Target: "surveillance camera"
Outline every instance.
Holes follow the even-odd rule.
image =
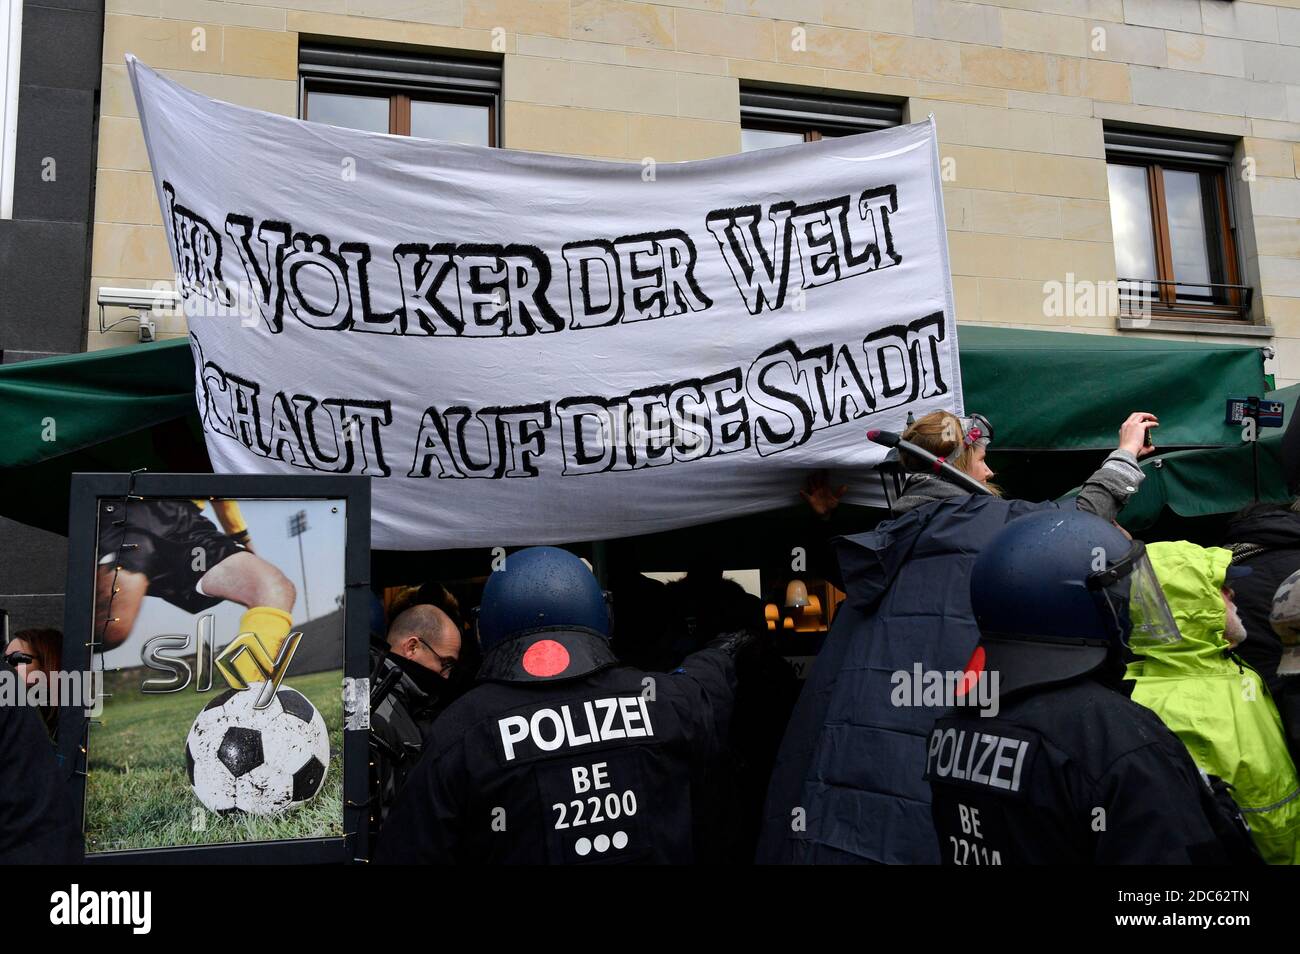
[[[100,287],[96,298],[99,311],[99,333],[107,333],[123,323],[135,320],[138,324],[138,341],[151,342],[156,340],[156,322],[150,315],[157,311],[175,310],[180,304],[180,297],[174,290],[165,288],[128,288]],[[131,313],[110,323],[106,319],[105,312],[107,308],[128,309]]]
[[[174,290],[165,289],[102,287],[98,290],[97,303],[100,307],[122,307],[137,311],[149,311],[176,307],[180,302],[180,296]]]

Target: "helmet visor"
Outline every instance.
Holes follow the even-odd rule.
[[[1088,585],[1097,595],[1126,645],[1137,652],[1150,647],[1177,641],[1181,638],[1164,594],[1142,543],[1135,540],[1133,546],[1124,558],[1089,576]]]
[[[1145,648],[1175,642],[1181,638],[1165,596],[1145,551],[1137,560],[1130,576],[1131,582],[1128,595],[1129,611],[1132,626],[1129,638],[1129,646],[1138,652]]]

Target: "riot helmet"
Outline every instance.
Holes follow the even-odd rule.
[[[1060,682],[1093,672],[1108,662],[1121,668],[1127,650],[1181,638],[1141,541],[1133,541],[1106,520],[1078,510],[1050,508],[1012,520],[985,546],[975,563],[971,579],[971,605],[981,633],[981,646],[976,655],[984,670],[997,671],[1000,694],[1031,686]]]
[[[607,644],[612,626],[608,597],[581,558],[556,547],[532,547],[507,555],[503,566],[491,573],[483,589],[481,604],[475,613],[477,637],[486,658],[479,677],[512,680],[546,680],[572,677],[615,662]]]

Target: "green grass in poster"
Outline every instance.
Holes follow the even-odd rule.
[[[194,795],[185,771],[185,742],[190,728],[199,711],[221,688],[202,694],[189,690],[167,694],[145,695],[127,680],[108,678],[106,688],[114,695],[105,702],[101,725],[90,727],[85,828],[88,852],[342,836],[342,670],[335,670],[285,678],[284,684],[305,694],[321,713],[329,732],[331,760],[323,787],[311,802],[271,817],[238,813],[222,816],[208,811]]]

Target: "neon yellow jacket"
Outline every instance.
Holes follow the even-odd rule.
[[[1154,711],[1183,742],[1201,770],[1227,780],[1265,860],[1275,865],[1300,863],[1300,785],[1287,748],[1278,712],[1260,676],[1232,654],[1224,637],[1225,609],[1220,590],[1232,555],[1226,549],[1201,547],[1187,541],[1149,544],[1146,549],[1183,639],[1144,651],[1144,657],[1129,666],[1127,677],[1136,681],[1132,699]]]

